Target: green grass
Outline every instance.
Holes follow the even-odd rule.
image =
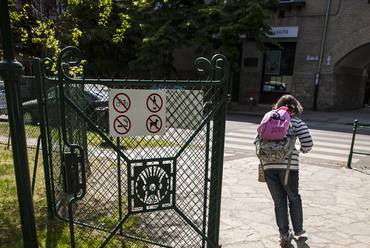
[[[0,145],[0,243],[0,247],[23,247],[22,229],[21,224],[19,209],[13,158],[11,145],[9,150],[6,145]],[[33,199],[36,227],[37,238],[39,243],[39,247],[58,248],[70,247],[70,241],[69,224],[49,215],[47,209],[44,174],[43,167],[42,155],[40,150],[37,168],[37,174]],[[150,147],[181,146],[180,144],[159,140],[148,140],[139,138],[125,137],[121,137],[120,142],[122,149],[140,149]],[[142,242],[135,240],[123,240],[118,237],[113,237],[111,244],[118,247],[149,247]],[[89,146],[107,146],[106,142],[99,137],[95,133],[88,131],[87,136]],[[132,229],[137,228],[137,232],[141,238],[146,238],[142,232],[140,235],[140,220],[132,216],[126,224]],[[26,126],[26,133],[27,138],[36,138],[40,135],[39,126]],[[28,153],[30,172],[32,178],[36,154],[36,149],[28,149]],[[0,123],[0,133],[4,135],[9,135],[9,127],[8,123]],[[83,247],[95,247],[103,240],[94,239],[83,245]],[[102,216],[99,221],[108,225],[110,216]],[[117,144],[117,139],[112,139],[113,144]]]
[[[152,147],[159,147],[180,146],[182,145],[177,143],[161,140],[150,140],[141,138],[129,137],[120,137],[119,140],[121,149],[131,150],[132,149],[142,149]],[[88,131],[87,134],[87,138],[89,146],[96,146],[107,147],[109,146],[107,142],[105,141],[99,136],[96,133]],[[117,138],[111,138],[112,143],[117,146]],[[107,137],[109,137],[109,134],[107,134]]]
[[[181,144],[176,143],[163,140],[153,139],[148,139],[133,137],[119,137],[119,144],[120,142],[119,148],[127,150],[136,149],[142,149],[152,147],[158,147],[181,146]],[[89,146],[104,147],[109,147],[109,144],[101,137],[96,133],[92,131],[86,131],[86,138]],[[74,137],[76,140],[76,137],[81,137],[81,133],[80,130],[75,130],[72,132],[67,132],[67,135]],[[51,129],[51,135],[54,137],[58,137],[59,129]],[[117,138],[113,138],[107,133],[105,133],[106,137],[110,137],[110,141],[115,145],[117,145]],[[27,131],[27,138],[30,138]],[[77,141],[73,140],[72,143]],[[34,130],[29,130],[32,131]]]
[[[0,145],[0,234],[0,246],[7,247],[23,247],[23,242],[17,191],[13,159],[11,148],[9,151],[4,145]],[[70,247],[70,242],[69,229],[67,223],[56,220],[49,216],[47,210],[44,181],[42,162],[42,160],[38,163],[37,176],[35,184],[35,192],[33,197],[37,236],[40,247]],[[33,172],[35,153],[35,149],[29,149],[29,157],[30,171]]]
[[[8,150],[6,145],[0,145],[0,238],[0,247],[23,248],[22,230],[19,209],[13,158],[11,148]],[[36,230],[39,247],[52,248],[65,248],[70,247],[70,239],[69,224],[65,222],[50,216],[47,211],[47,207],[44,177],[42,159],[39,159],[37,167],[37,175],[35,185],[35,191],[33,196]],[[109,247],[131,247],[133,248],[150,247],[146,244],[139,241],[125,239],[115,236],[111,241]],[[89,238],[89,233],[82,233],[85,237],[80,236],[79,239],[87,241],[80,247],[98,247],[104,239],[104,236],[93,239]],[[137,232],[141,238],[145,238],[144,234],[140,232],[140,220],[135,216],[133,216],[124,224],[132,230],[137,228]],[[30,170],[31,177],[33,173],[36,151],[35,149],[28,149],[28,153]],[[110,216],[107,215],[102,217],[98,220],[103,223],[110,223]],[[40,151],[39,158],[43,157]]]
[[[39,134],[40,136],[40,131],[39,126],[26,125],[25,128],[25,130],[27,138],[38,138]],[[10,132],[10,130],[9,123],[1,123],[0,121],[0,134],[3,136],[8,136]]]

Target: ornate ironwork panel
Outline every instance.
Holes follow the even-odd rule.
[[[227,89],[227,84],[229,73],[228,62],[224,56],[216,55],[210,60],[199,58],[195,63],[195,68],[203,79],[197,80],[136,80],[86,79],[82,77],[72,77],[75,68],[80,66],[81,54],[77,48],[69,47],[62,50],[55,64],[49,59],[35,60],[36,75],[38,75],[40,116],[43,121],[43,148],[45,165],[50,173],[51,203],[55,216],[64,221],[69,221],[72,247],[218,247],[221,192]],[[109,93],[112,89],[165,91],[166,99],[166,119],[162,124],[165,128],[165,135],[149,135],[112,137],[109,133],[109,115],[108,98]],[[58,77],[49,76],[49,69],[55,65],[58,72]],[[77,57],[74,61],[63,61],[62,57]]]

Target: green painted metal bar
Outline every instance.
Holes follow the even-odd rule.
[[[355,120],[354,123],[353,129],[353,133],[351,145],[350,151],[348,159],[347,166],[346,168],[352,169],[351,165],[352,161],[353,154],[353,150],[355,139],[356,132],[358,123],[358,120]]]
[[[211,171],[210,194],[210,202],[208,236],[212,243],[219,246],[220,217],[221,209],[222,180],[223,170],[223,161],[225,133],[227,98],[228,83],[227,81],[223,84],[215,87],[216,92],[214,97],[217,99],[224,99],[220,108],[215,114],[214,120],[217,120],[217,123],[214,123],[212,151]],[[227,59],[223,57],[216,57],[212,58],[212,62],[215,63],[215,68],[219,68],[216,72],[216,79],[228,77],[229,67]],[[206,246],[212,248],[214,247],[211,243]]]
[[[31,187],[31,183],[28,159],[26,139],[21,96],[20,80],[23,74],[23,67],[14,57],[8,5],[8,0],[0,0],[0,25],[2,44],[4,55],[3,59],[0,63],[0,75],[4,81],[6,94],[6,98],[8,110],[8,116],[10,128],[14,164],[18,195],[20,213],[23,238],[23,246],[29,248],[38,247],[37,235],[36,234],[35,220]]]
[[[358,128],[361,128],[370,129],[370,127],[368,126],[364,126],[358,125],[358,121],[357,118],[354,122],[353,130],[353,134],[352,139],[350,151],[346,168],[351,169],[352,169],[352,166],[351,166],[353,154],[368,155],[370,155],[370,153],[357,152],[353,151],[355,142],[355,138],[357,131]]]
[[[38,159],[38,155],[40,150],[41,136],[40,134],[37,140],[36,151],[34,166],[34,168],[32,180],[32,185],[31,187],[32,191],[32,195],[34,195],[34,188],[36,179],[37,169]]]
[[[200,74],[205,74],[204,70],[199,67],[203,64],[209,69],[206,81],[196,80],[158,80],[152,79],[148,80],[142,79],[128,79],[120,80],[118,79],[113,81],[112,79],[97,79],[75,78],[71,77],[68,73],[68,67],[79,66],[82,60],[82,53],[77,47],[69,46],[62,49],[58,56],[56,63],[58,70],[58,80],[63,79],[65,83],[82,84],[92,84],[96,83],[101,84],[107,86],[128,85],[132,84],[137,85],[169,85],[173,84],[176,86],[199,86],[200,83],[204,83],[206,86],[221,85],[228,80],[229,73],[228,72],[224,75],[220,76],[221,77],[213,80],[214,65],[211,64],[217,61],[210,62],[205,58],[202,57],[197,59],[195,62],[195,67],[196,71]],[[74,52],[77,59],[74,61],[63,64],[62,58],[68,53]],[[226,61],[226,58],[222,55],[215,55],[214,57],[222,56]],[[50,78],[50,80],[55,80],[57,79]]]
[[[217,240],[217,244],[212,242],[214,241],[210,239],[212,238],[210,237],[208,237],[194,224],[179,208],[175,207],[174,209],[179,216],[190,226],[200,235],[202,236],[203,240],[206,240],[207,242],[207,247],[215,248],[219,248],[220,247],[218,244],[218,237]]]
[[[9,131],[7,146],[7,149],[9,149],[10,145],[11,136]]]
[[[120,220],[123,218],[123,214],[122,197],[122,183],[121,181],[122,177],[121,168],[121,159],[118,153],[117,154],[117,165],[118,183],[118,193],[119,211],[119,218]],[[117,147],[120,147],[120,139],[118,136],[116,139]],[[122,225],[118,233],[122,234]]]
[[[370,153],[354,152],[352,153],[355,154],[366,155],[370,155]]]
[[[47,144],[47,134],[46,129],[45,112],[46,114],[45,107],[45,101],[43,97],[42,83],[43,81],[41,69],[41,62],[39,58],[35,58],[33,63],[36,82],[35,80],[36,86],[37,96],[39,116],[41,144],[44,168],[45,186],[47,201],[47,206],[49,215],[53,212],[52,207],[52,195],[50,177],[50,167],[49,160],[47,155],[49,150]]]
[[[202,225],[203,230],[202,230],[204,235],[206,234],[207,226],[207,218],[208,202],[207,200],[209,195],[208,194],[208,190],[209,180],[208,176],[209,166],[209,154],[211,149],[210,146],[210,137],[211,129],[210,122],[207,122],[206,133],[206,145],[205,166],[204,185],[204,195],[203,202],[204,200],[203,213],[203,227]],[[203,238],[202,244],[202,248],[205,247],[205,241]]]

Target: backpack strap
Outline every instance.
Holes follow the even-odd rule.
[[[290,120],[289,126],[287,130],[286,136],[295,136],[293,129],[293,127],[291,122]]]
[[[294,147],[295,145],[296,140],[296,136],[294,132],[293,131],[292,123],[290,121],[289,126],[289,127],[287,131],[287,135],[291,140],[291,150],[288,161],[286,172],[285,174],[284,185],[287,185],[289,176],[290,169],[292,156]],[[260,162],[262,166],[262,170],[264,165],[262,160],[260,158]]]
[[[293,152],[293,148],[289,156],[286,172],[285,176],[284,185],[287,185],[288,181],[289,174],[290,170],[291,161]],[[291,140],[292,138],[291,143],[292,147],[294,147],[296,139],[296,137],[293,133],[293,137],[292,135]]]
[[[291,161],[293,151],[292,153],[291,151],[291,154],[289,156],[287,167],[285,176],[284,185],[287,185],[289,176]]]

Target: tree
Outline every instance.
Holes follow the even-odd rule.
[[[24,64],[25,60],[30,60],[35,57],[52,56],[50,57],[56,58],[56,54],[60,51],[60,43],[56,38],[54,29],[55,25],[52,19],[46,16],[32,5],[28,4],[29,1],[24,0],[22,3],[24,5],[16,4],[12,1],[9,1],[10,18],[12,31],[14,49],[16,53],[16,59]],[[3,52],[0,48],[0,54]]]
[[[204,4],[204,1],[200,0],[189,1],[187,0],[169,0],[165,1],[152,0],[148,1],[144,1],[136,5],[132,14],[140,30],[139,42],[135,45],[136,49],[136,59],[130,62],[131,68],[136,68],[145,65],[151,65],[153,74],[165,75],[168,76],[176,71],[173,65],[173,52],[177,49],[190,46],[189,40],[194,40],[195,33],[189,26],[189,21]]]
[[[258,49],[265,50],[264,42],[273,42],[267,35],[272,34],[266,20],[273,18],[268,12],[267,6],[272,4],[276,1],[256,0],[230,0],[222,1],[214,0],[207,4],[203,1],[171,0],[165,1],[151,0],[142,5],[135,13],[141,16],[134,18],[141,21],[143,38],[141,43],[137,44],[137,59],[130,64],[147,64],[157,62],[153,67],[157,69],[153,70],[164,74],[168,74],[176,71],[172,64],[173,60],[172,54],[174,50],[179,48],[197,46],[197,52],[208,55],[216,53],[220,53],[226,56],[230,61],[232,71],[238,70],[239,51],[238,46],[241,41],[240,36],[244,35],[250,39],[255,39]]]
[[[112,76],[117,70],[128,69],[128,62],[134,59],[135,53],[133,47],[135,42],[132,38],[134,35],[131,28],[131,19],[127,12],[127,7],[119,1],[83,1],[77,0],[73,1],[69,1],[61,2],[64,13],[60,16],[59,21],[61,32],[59,33],[62,44],[78,46],[82,52],[88,64],[86,74],[95,77],[107,77]]]
[[[154,69],[153,71],[161,74],[168,75],[176,70],[173,66],[173,58],[172,54],[174,50],[196,46],[199,53],[210,55],[216,53],[220,53],[228,57],[231,63],[232,71],[236,71],[238,67],[239,52],[238,47],[241,35],[245,35],[249,38],[255,40],[258,49],[262,50],[266,49],[264,43],[273,41],[266,34],[271,34],[270,27],[266,24],[266,20],[273,18],[268,12],[267,6],[275,2],[272,0],[249,0],[240,1],[238,0],[212,1],[208,4],[201,0],[196,1],[180,0],[169,0],[165,1],[151,0],[142,2],[133,14],[135,20],[140,22],[142,41],[136,44],[136,60],[131,61],[131,65],[146,65],[151,64]]]
[[[239,48],[241,34],[255,40],[258,49],[265,50],[264,43],[273,41],[266,35],[270,33],[270,28],[265,21],[273,17],[268,13],[267,6],[275,0],[209,0],[209,4],[202,0],[103,0],[99,1],[91,0],[62,0],[58,2],[59,13],[55,12],[55,18],[44,14],[39,6],[25,4],[21,11],[16,9],[14,3],[12,6],[14,10],[12,17],[17,39],[18,48],[26,47],[25,51],[32,54],[34,47],[38,51],[42,50],[44,55],[54,57],[59,52],[60,48],[70,45],[78,46],[84,55],[88,64],[85,76],[102,77],[114,76],[115,71],[122,70],[145,69],[150,68],[151,73],[163,76],[168,76],[175,72],[173,52],[182,48],[197,47],[197,52],[207,55],[218,53],[224,54],[229,60],[233,71],[238,70]]]
[[[251,0],[247,1],[237,0],[228,0],[226,1],[218,1],[214,2],[200,10],[202,19],[194,21],[198,31],[195,41],[192,41],[193,44],[202,44],[203,46],[198,48],[206,47],[209,44],[211,44],[212,53],[220,53],[226,56],[229,60],[232,71],[237,71],[239,67],[238,61],[240,57],[238,47],[241,41],[241,36],[244,36],[249,39],[253,39],[256,43],[257,49],[262,50],[266,50],[265,43],[274,41],[267,34],[272,34],[270,26],[265,21],[274,17],[268,13],[267,6],[275,1],[257,0]],[[198,25],[203,23],[205,25]],[[207,34],[202,36],[201,34]]]
[[[108,77],[116,71],[122,69],[128,68],[128,62],[133,59],[134,53],[133,48],[133,42],[129,37],[125,35],[130,26],[129,17],[125,14],[125,10],[120,3],[111,1],[99,1],[63,0],[58,2],[58,6],[54,5],[54,12],[44,12],[45,6],[33,5],[31,1],[22,1],[23,6],[16,5],[12,0],[9,4],[15,50],[20,54],[18,60],[22,62],[24,55],[30,55],[33,57],[43,57],[47,56],[52,58],[55,62],[61,48],[72,45],[78,46],[84,55],[84,59],[88,63],[86,75],[96,77]]]

